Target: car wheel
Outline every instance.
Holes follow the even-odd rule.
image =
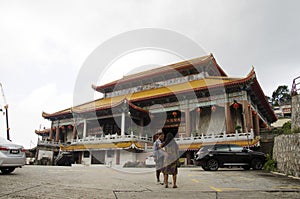
[[[264,165],[263,166],[263,161],[257,158],[256,158],[254,159],[253,159],[251,164],[254,171],[255,170],[261,170],[262,169]]]
[[[248,165],[246,166],[241,167],[245,170],[250,170],[251,167]]]
[[[213,159],[209,159],[207,162],[207,168],[212,171],[214,171],[218,170],[219,167],[218,162],[217,160]]]
[[[1,171],[3,174],[9,174],[15,170],[15,168],[2,168]]]

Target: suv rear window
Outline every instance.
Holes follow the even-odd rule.
[[[205,145],[207,146],[202,146],[199,151],[201,152],[208,151],[208,150],[213,148],[213,145]]]
[[[231,146],[231,151],[235,152],[239,152],[243,151],[243,147],[239,146],[231,145],[230,148]]]
[[[215,148],[216,151],[228,151],[229,153],[230,150],[228,145],[216,145]]]

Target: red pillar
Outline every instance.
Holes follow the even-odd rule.
[[[254,115],[254,127],[255,127],[254,131],[256,136],[260,134],[259,121],[259,117],[257,113]]]
[[[60,134],[60,130],[58,125],[56,128],[56,133],[55,142],[59,142]]]
[[[226,103],[225,104],[225,113],[226,129],[226,133],[234,133],[235,130],[234,130],[232,118],[230,107],[230,103],[228,102]]]
[[[72,139],[76,139],[77,135],[76,123],[75,125],[74,123],[73,130]]]
[[[52,124],[51,126],[49,136],[49,140],[51,140],[52,142],[53,138],[53,133]]]
[[[246,132],[250,132],[251,124],[250,113],[248,103],[248,101],[244,100],[242,105],[243,107],[244,117],[244,121],[245,119],[244,124],[243,131]]]

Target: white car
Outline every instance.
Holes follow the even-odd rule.
[[[25,149],[20,145],[14,144],[11,142],[1,137],[0,138],[0,169],[3,175],[4,174],[8,174],[14,171],[15,169],[16,168],[24,166],[26,161]]]
[[[145,161],[146,168],[147,167],[154,167],[155,165],[155,160],[154,155],[151,155],[147,157]]]

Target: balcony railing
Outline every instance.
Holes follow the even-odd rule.
[[[100,137],[90,136],[85,138],[79,139],[74,139],[66,143],[57,142],[44,140],[39,140],[38,143],[39,145],[50,146],[57,146],[71,144],[77,144],[98,143],[102,143],[121,142],[132,141],[132,140],[136,141],[140,141],[152,143],[153,142],[152,138],[150,138],[146,135],[147,136],[134,135],[133,133],[129,135],[109,135]],[[207,135],[202,134],[199,136],[195,136],[191,135],[190,137],[183,137],[175,138],[175,140],[178,144],[183,143],[181,144],[190,143],[197,143],[214,142],[231,141],[246,140],[250,140],[254,139],[254,134],[252,128],[250,132],[242,133],[236,132],[232,134],[228,134],[224,133],[220,134],[205,134]]]
[[[228,141],[245,140],[249,140],[254,139],[254,134],[252,128],[250,132],[242,133],[236,132],[232,134],[221,133],[223,134],[210,134],[206,135],[202,134],[199,136],[195,136],[191,135],[191,137],[185,137],[175,138],[176,142],[181,143],[183,143],[188,142],[186,143],[195,142],[201,143],[204,142],[217,142]]]
[[[54,147],[58,147],[63,144],[59,141],[60,142],[56,142],[53,140],[38,140],[38,145],[41,146],[47,146]]]
[[[152,142],[152,138],[149,138],[146,134],[146,136],[135,135],[132,133],[129,135],[108,135],[100,137],[92,136],[80,139],[75,139],[71,140],[71,144],[85,143],[89,143],[114,142],[118,142],[122,141],[122,142],[126,141],[130,141],[134,139],[136,141]]]

